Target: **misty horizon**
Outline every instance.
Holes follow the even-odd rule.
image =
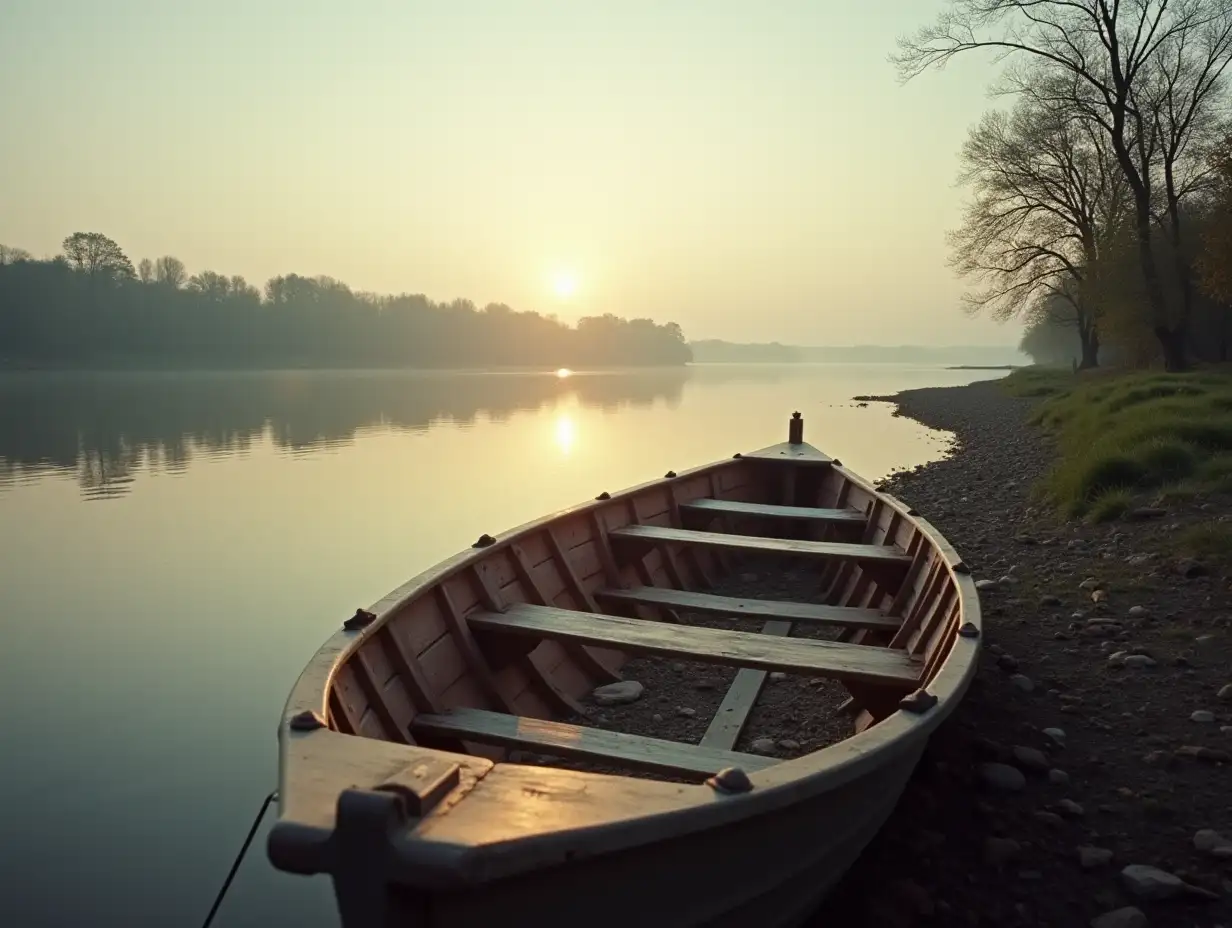
[[[98,232],[77,232],[64,238],[60,255],[41,261],[20,247],[0,244],[0,367],[171,368],[194,369],[366,368],[597,367],[681,365],[693,362],[815,362],[838,361],[989,364],[1021,359],[1009,346],[961,349],[950,346],[801,346],[689,338],[678,324],[646,317],[584,316],[571,325],[558,318],[493,302],[481,308],[465,298],[439,304],[420,294],[381,295],[354,291],[345,282],[324,276],[278,275],[259,288],[242,276],[203,270],[193,275],[178,257],[167,255],[133,261],[118,242]],[[577,283],[571,276],[557,280],[562,294]]]
[[[5,125],[38,127],[10,150],[0,242],[49,257],[73,230],[95,230],[114,238],[133,259],[176,254],[194,273],[208,269],[259,281],[289,272],[329,276],[365,293],[426,293],[439,302],[463,299],[576,320],[606,314],[678,322],[691,339],[808,344],[913,343],[1016,342],[1021,327],[970,319],[961,309],[962,284],[947,267],[944,234],[961,216],[954,152],[989,101],[964,62],[927,86],[900,86],[885,56],[919,7],[899,0],[872,11],[828,12],[800,2],[759,10],[726,3],[691,11],[638,2],[605,11],[557,2],[467,8],[425,3],[311,10],[278,1],[256,9],[227,0],[201,10],[122,0],[104,10],[79,1],[65,18],[44,5],[19,0],[7,8],[0,40],[0,76],[23,91],[0,102]]]

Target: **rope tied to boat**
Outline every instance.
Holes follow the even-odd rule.
[[[224,898],[230,887],[247,852],[263,818],[271,803],[277,799],[278,793],[274,790],[266,796],[230,869],[219,891],[207,916],[202,924],[202,928],[209,928]]]

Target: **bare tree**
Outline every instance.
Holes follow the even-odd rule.
[[[1139,146],[1139,162],[1152,165],[1155,218],[1168,243],[1178,298],[1170,319],[1174,336],[1184,341],[1192,315],[1195,291],[1191,260],[1188,220],[1190,202],[1212,191],[1217,161],[1213,158],[1228,111],[1220,73],[1211,69],[1205,55],[1191,53],[1185,44],[1191,37],[1182,33],[1163,45],[1147,80],[1134,94],[1135,112],[1140,135],[1149,142]],[[1155,155],[1152,163],[1145,154],[1148,150]]]
[[[93,279],[107,279],[111,280],[132,279],[135,275],[131,262],[117,243],[101,233],[86,233],[78,232],[67,237],[62,244],[65,257],[71,267],[88,275]]]
[[[230,292],[230,279],[225,275],[217,272],[206,270],[190,278],[187,285],[188,289],[198,293],[210,300],[220,302],[226,299]]]
[[[935,24],[899,41],[899,53],[892,58],[906,80],[970,50],[993,49],[1000,59],[1014,58],[1043,64],[1071,81],[1073,106],[1106,133],[1131,193],[1138,260],[1157,335],[1168,368],[1180,369],[1186,365],[1184,309],[1171,313],[1152,248],[1155,173],[1161,168],[1161,137],[1145,104],[1160,73],[1183,72],[1190,92],[1181,110],[1188,114],[1188,126],[1207,117],[1223,76],[1232,60],[1232,5],[1226,0],[952,0]],[[1011,69],[1005,86],[1021,90],[1027,81]]]
[[[156,260],[154,270],[156,282],[177,289],[184,285],[187,279],[185,265],[179,259],[172,256],[162,256]]]
[[[1104,136],[1089,123],[1076,119],[1062,106],[1023,98],[1010,114],[990,111],[971,132],[963,148],[960,181],[974,190],[959,228],[948,236],[953,250],[951,263],[961,274],[979,281],[981,290],[964,295],[970,312],[986,311],[999,321],[1023,314],[1046,317],[1054,324],[1075,326],[1082,349],[1082,367],[1097,365],[1102,302],[1097,281],[1103,255],[1126,214],[1126,187]]]
[[[242,275],[232,275],[229,282],[229,295],[233,298],[243,298],[255,303],[259,303],[260,299],[260,291],[255,287],[249,284]]]
[[[0,244],[0,266],[14,264],[21,261],[28,261],[33,259],[31,253],[24,249],[17,247]]]
[[[1213,166],[1213,189],[1199,264],[1203,289],[1216,299],[1232,306],[1232,131],[1219,142],[1212,153],[1211,162]]]
[[[137,271],[139,280],[143,283],[151,283],[154,275],[153,264],[148,258],[144,258],[139,262]]]

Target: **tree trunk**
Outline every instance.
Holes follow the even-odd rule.
[[[1154,327],[1154,333],[1161,346],[1166,371],[1173,372],[1179,372],[1188,369],[1186,345],[1186,331],[1183,325],[1170,328],[1161,324]]]
[[[1092,369],[1098,367],[1099,341],[1098,332],[1093,328],[1087,330],[1078,330],[1081,344],[1082,357],[1077,369],[1082,370]]]
[[[1153,332],[1161,345],[1166,371],[1180,371],[1186,369],[1186,354],[1183,322],[1175,327],[1167,326],[1168,313],[1167,301],[1159,275],[1152,246],[1152,241],[1149,208],[1149,204],[1138,204],[1135,228],[1138,247],[1139,263],[1152,316],[1155,321]]]
[[[1171,238],[1172,256],[1179,292],[1179,323],[1173,327],[1174,336],[1179,339],[1180,362],[1182,366],[1178,368],[1169,367],[1170,370],[1182,370],[1188,361],[1188,330],[1191,317],[1194,293],[1192,269],[1182,247],[1181,226],[1181,218],[1178,203],[1170,195]]]

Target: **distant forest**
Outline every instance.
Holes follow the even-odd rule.
[[[998,365],[1021,362],[1020,354],[1012,346],[982,345],[931,346],[909,345],[894,346],[874,345],[824,346],[797,346],[778,343],[737,343],[718,340],[703,340],[690,342],[694,361],[702,363],[871,363],[966,365]]]
[[[293,274],[271,278],[260,291],[241,277],[206,271],[191,275],[175,256],[141,260],[136,268],[117,243],[100,233],[76,233],[63,240],[63,254],[41,261],[20,248],[0,245],[0,366],[245,368],[306,367],[474,368],[495,366],[586,367],[685,365],[692,357],[679,325],[605,315],[583,318],[574,327],[535,312],[518,312],[499,302],[480,308],[465,299],[437,303],[418,293],[387,296],[356,292],[334,278]]]

